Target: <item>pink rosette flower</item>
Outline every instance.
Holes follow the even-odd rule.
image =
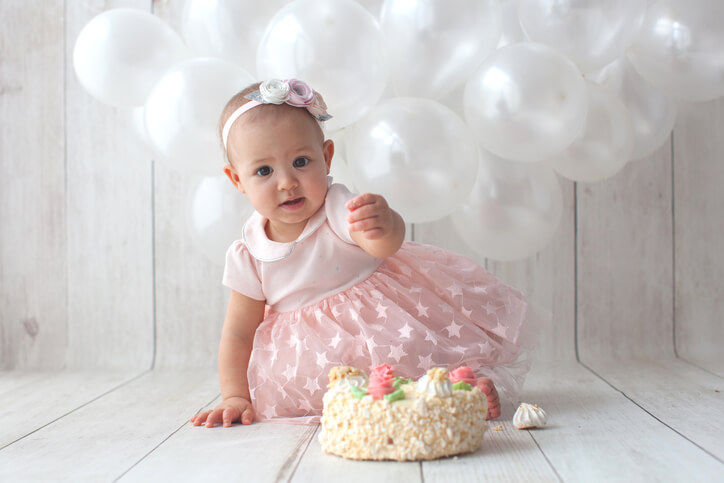
[[[466,366],[462,366],[451,372],[449,377],[451,382],[454,383],[461,381],[471,385],[471,386],[475,387],[476,383],[476,378],[471,368]]]
[[[376,400],[381,400],[384,395],[392,393],[396,390],[393,385],[394,381],[393,370],[388,364],[383,364],[371,370],[367,391]]]
[[[286,103],[295,107],[306,107],[312,105],[315,97],[314,92],[310,86],[303,81],[295,79],[291,79],[287,81],[289,88],[289,96]]]

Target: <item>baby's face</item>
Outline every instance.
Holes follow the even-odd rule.
[[[298,237],[309,218],[323,205],[327,191],[327,176],[333,152],[332,141],[324,142],[316,122],[304,109],[280,106],[284,110],[268,115],[264,113],[246,119],[242,116],[231,131],[229,140],[230,156],[239,178],[238,189],[245,193],[256,210],[268,220],[267,235],[275,241],[292,241]]]

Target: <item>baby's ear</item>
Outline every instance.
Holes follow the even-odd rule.
[[[224,173],[229,179],[238,191],[245,193],[244,189],[239,176],[234,167],[230,164],[225,164],[223,169]]]
[[[323,150],[326,166],[327,164],[327,171],[328,175],[331,167],[331,163],[334,153],[334,143],[330,138],[324,142],[323,146]]]

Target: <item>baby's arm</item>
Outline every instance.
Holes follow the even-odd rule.
[[[247,376],[247,372],[255,331],[263,319],[266,302],[252,299],[232,290],[221,336],[218,365],[222,400],[214,409],[202,412],[191,418],[191,422],[196,426],[204,424],[208,427],[212,427],[217,423],[222,423],[226,427],[231,426],[232,422],[240,421],[244,424],[252,424],[254,417],[254,413],[250,398]]]
[[[405,230],[404,222],[399,214],[389,207],[384,197],[374,194],[364,193],[348,201],[346,206],[349,211],[348,219],[350,235],[354,241],[370,255],[380,258],[391,256],[398,250],[404,240]]]

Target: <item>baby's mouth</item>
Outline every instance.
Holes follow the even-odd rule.
[[[304,202],[304,198],[302,197],[298,197],[300,198],[295,198],[285,201],[280,205],[286,207],[290,208],[294,208],[300,206]]]

